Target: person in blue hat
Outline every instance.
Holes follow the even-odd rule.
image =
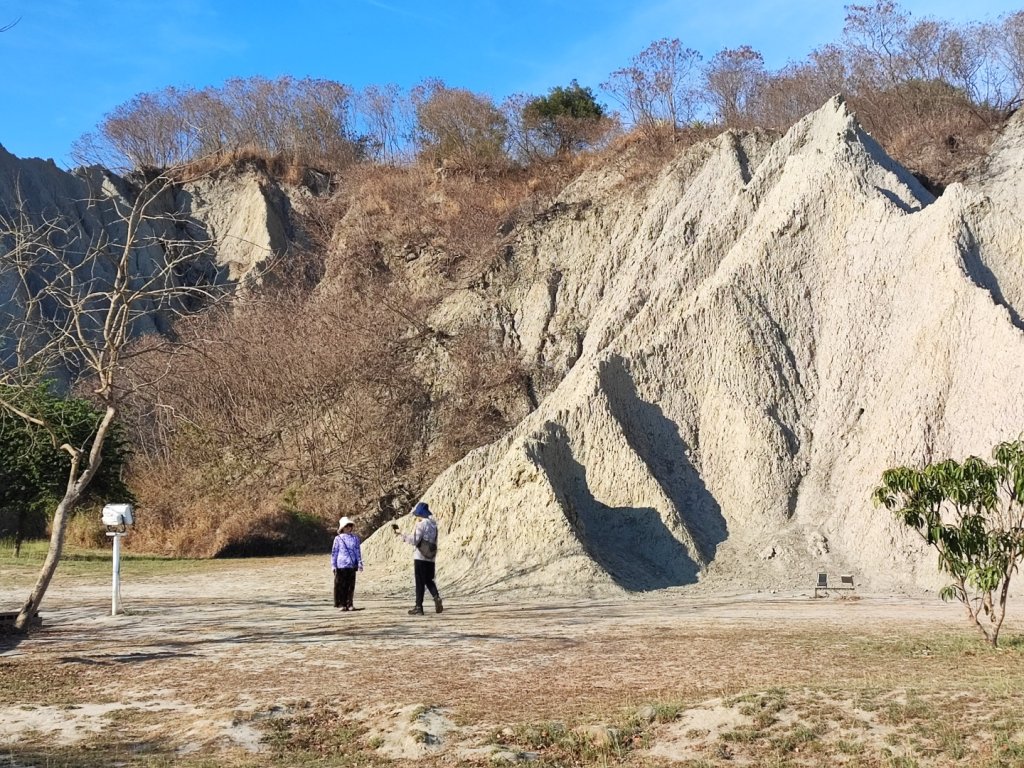
[[[414,548],[413,557],[416,594],[415,607],[409,610],[409,615],[424,615],[423,602],[426,590],[432,595],[436,612],[440,614],[443,610],[442,600],[435,582],[435,563],[438,539],[438,529],[427,502],[418,502],[411,513],[417,519],[412,535],[401,534],[397,524],[392,525],[393,532]]]

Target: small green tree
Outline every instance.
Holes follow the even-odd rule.
[[[15,415],[8,409],[0,407],[0,536],[14,535],[16,556],[24,539],[44,536],[49,514],[63,494],[71,457],[59,446],[64,443],[80,447],[88,444],[103,417],[88,400],[76,397],[61,398],[45,383],[31,388],[0,384],[0,399],[23,411],[37,413],[53,428],[48,431]],[[115,501],[132,501],[131,494],[122,481],[121,474],[128,455],[128,447],[120,428],[115,423],[110,437],[103,446],[102,463],[83,500],[87,503],[107,499]]]
[[[994,464],[973,456],[960,463],[947,460],[918,469],[901,467],[884,471],[881,485],[874,492],[875,502],[894,512],[899,520],[914,530],[937,551],[939,568],[952,577],[952,582],[939,593],[943,600],[956,599],[964,605],[969,619],[990,645],[996,646],[1005,614],[1010,580],[1024,556],[1024,440],[999,444],[993,451]]]
[[[605,110],[597,101],[590,88],[580,86],[576,80],[572,80],[568,87],[559,86],[551,89],[547,96],[537,97],[529,101],[523,108],[523,121],[527,129],[536,135],[537,139],[534,144],[557,156],[581,149],[596,142],[606,131]]]

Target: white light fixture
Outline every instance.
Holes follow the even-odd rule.
[[[134,523],[133,506],[126,503],[106,504],[102,510],[102,522],[107,528],[106,535],[113,538],[113,570],[111,615],[115,616],[121,612],[120,587],[120,540],[127,532],[127,527]]]

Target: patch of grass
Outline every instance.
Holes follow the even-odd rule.
[[[813,727],[799,725],[789,731],[771,739],[771,746],[782,753],[786,753],[799,751],[805,746],[819,739],[826,731],[824,725],[820,724]]]
[[[720,739],[727,742],[751,743],[758,740],[762,735],[760,730],[749,726],[742,726],[734,729],[730,731],[726,731],[720,734]]]
[[[1011,650],[1019,652],[1024,652],[1024,635],[1000,636],[999,644],[999,648],[1006,650]]]
[[[996,757],[1000,762],[999,765],[1024,765],[1024,741],[1013,738],[1004,733],[997,733],[994,738],[994,753]],[[1024,737],[1023,733],[1020,737]]]
[[[889,757],[886,763],[887,768],[919,768],[919,764],[917,760],[907,756],[889,756]]]
[[[22,707],[53,706],[65,707],[78,703],[81,684],[81,670],[70,664],[51,664],[39,665],[16,660],[10,661],[0,660],[0,705],[18,705]],[[94,698],[93,703],[113,703],[114,699],[109,695]]]
[[[866,750],[866,746],[863,742],[857,741],[848,741],[840,738],[835,744],[836,749],[842,754],[851,755],[860,755],[864,754]]]
[[[637,712],[635,716],[639,717],[642,710],[647,709],[646,715],[651,715],[647,719],[653,722],[662,723],[672,722],[678,718],[682,712],[686,709],[685,705],[677,702],[673,703],[660,702],[648,705]]]
[[[424,715],[428,713],[434,708],[427,705],[419,705],[411,712],[409,718],[410,722],[414,722],[421,718]]]
[[[964,759],[967,755],[967,734],[955,727],[945,726],[940,729],[938,736],[938,741],[941,751],[949,757],[958,761]]]
[[[519,724],[507,726],[491,734],[491,742],[518,751],[537,751],[540,757],[539,765],[550,764],[559,766],[574,765],[607,764],[608,759],[623,759],[631,750],[648,745],[649,732],[644,729],[647,724],[632,716],[624,725],[570,727],[559,721],[551,721],[534,724]]]
[[[752,697],[744,697],[744,703],[739,708],[740,714],[753,718],[753,727],[758,730],[766,729],[777,721],[776,715],[785,708],[785,692],[778,689],[773,689],[764,694],[756,694]]]
[[[926,636],[908,635],[885,637],[857,638],[851,644],[853,652],[858,655],[862,653],[875,654],[894,654],[900,658],[919,658],[954,659],[966,656],[992,653],[993,649],[982,641],[979,635],[966,631],[961,632],[932,634]]]
[[[275,753],[289,755],[305,753],[319,755],[353,754],[361,751],[367,728],[362,724],[352,720],[348,716],[325,704],[317,703],[300,713],[268,720],[268,730],[263,740]]]
[[[223,561],[181,559],[152,554],[121,551],[121,568],[122,578],[148,578],[194,571],[215,571],[230,564]],[[31,584],[47,555],[49,542],[45,540],[31,540],[23,543],[19,558],[14,556],[13,542],[0,540],[0,580],[7,584]],[[89,549],[65,546],[57,572],[57,578],[92,579],[109,579],[112,567],[112,549]],[[130,545],[130,535],[124,540]]]
[[[907,696],[906,702],[890,702],[883,707],[879,715],[879,722],[896,726],[902,726],[930,718],[934,714],[932,706],[915,695],[911,693]]]
[[[516,744],[532,749],[545,749],[561,743],[568,737],[569,731],[563,723],[551,721],[538,724],[519,724],[512,727],[513,735],[511,739],[497,742],[504,744]]]

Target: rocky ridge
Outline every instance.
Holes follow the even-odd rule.
[[[1019,437],[1024,426],[1024,334],[1019,320],[1024,290],[1019,221],[1024,138],[1019,117],[1008,127],[983,176],[968,185],[953,185],[937,200],[877,146],[837,97],[779,138],[728,133],[682,153],[648,189],[624,191],[612,169],[598,170],[570,186],[546,217],[522,229],[504,264],[479,287],[448,299],[433,318],[438,325],[456,327],[485,315],[525,359],[549,368],[557,385],[513,431],[446,470],[424,496],[437,513],[442,533],[439,579],[448,590],[474,594],[493,590],[580,595],[691,585],[713,590],[770,589],[809,585],[816,571],[850,572],[868,589],[914,589],[938,584],[933,557],[869,499],[885,467],[988,452],[997,441]],[[407,590],[409,552],[383,528],[365,542],[375,582],[385,589]]]
[[[187,268],[180,270],[180,281],[203,286],[228,286],[258,281],[266,265],[287,251],[291,234],[291,200],[276,182],[254,168],[237,172],[205,175],[164,190],[147,209],[148,219],[141,224],[132,253],[132,267],[141,278],[154,274],[171,258],[187,255]],[[36,227],[49,220],[70,228],[61,251],[65,264],[85,274],[84,262],[89,261],[87,271],[100,291],[112,281],[115,267],[112,259],[91,259],[86,255],[97,242],[123,243],[126,235],[125,215],[142,191],[145,181],[135,177],[121,177],[98,166],[63,171],[51,161],[17,158],[0,147],[0,215],[13,226],[20,218]],[[24,289],[12,273],[0,274],[0,311],[16,316],[24,311]],[[153,306],[142,310],[136,329],[139,333],[167,330],[173,318],[166,311]],[[38,266],[28,280],[44,280],[55,265]],[[0,338],[0,359],[13,340]],[[57,376],[66,377],[68,371],[55,371]]]

